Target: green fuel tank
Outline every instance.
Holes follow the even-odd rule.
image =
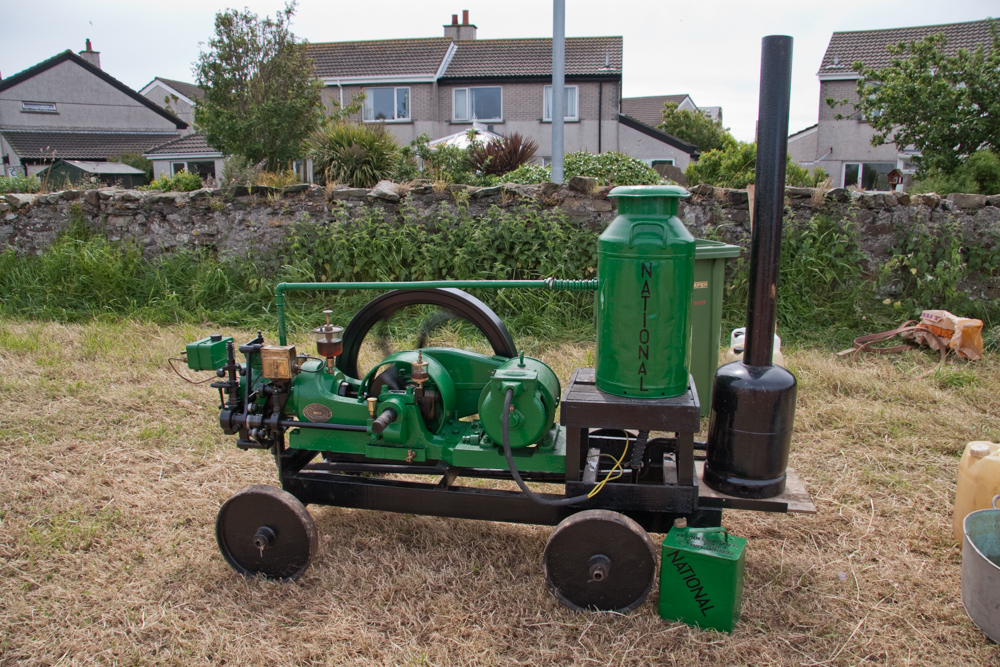
[[[679,199],[691,196],[684,188],[677,186],[626,186],[614,188],[607,196],[618,198],[618,216],[598,238],[597,350],[596,383],[599,390],[615,395],[642,398],[660,398],[681,395],[687,390],[689,373],[691,308],[696,243],[677,216]]]

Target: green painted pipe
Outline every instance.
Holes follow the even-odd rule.
[[[281,283],[276,286],[275,293],[278,322],[279,344],[286,345],[286,331],[284,305],[284,292],[289,291],[375,290],[392,289],[430,289],[434,288],[491,289],[517,288],[524,289],[543,289],[577,291],[596,291],[598,284],[598,280],[560,280],[550,278],[537,280],[456,280],[393,282],[342,282],[320,283]]]

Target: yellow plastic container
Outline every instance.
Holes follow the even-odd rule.
[[[974,441],[968,443],[960,460],[953,521],[953,533],[957,542],[962,544],[964,535],[963,522],[966,516],[973,511],[992,508],[992,498],[1000,493],[1000,444],[986,441]]]

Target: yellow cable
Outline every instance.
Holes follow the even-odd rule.
[[[627,431],[624,431],[626,440],[623,452],[620,458],[616,460],[614,465],[603,480],[587,494],[587,498],[592,498],[600,492],[608,481],[612,479],[619,479],[623,474],[623,469],[621,466],[627,452],[629,444],[629,436]],[[601,456],[607,456],[613,459],[611,455],[602,454]],[[618,474],[613,477],[612,476],[617,469]]]

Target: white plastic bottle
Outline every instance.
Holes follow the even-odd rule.
[[[732,330],[730,347],[725,354],[725,363],[743,359],[744,351],[744,343],[746,330],[745,326]],[[781,338],[775,333],[772,356],[772,363],[784,367],[785,365],[783,356],[780,349],[781,345]]]

